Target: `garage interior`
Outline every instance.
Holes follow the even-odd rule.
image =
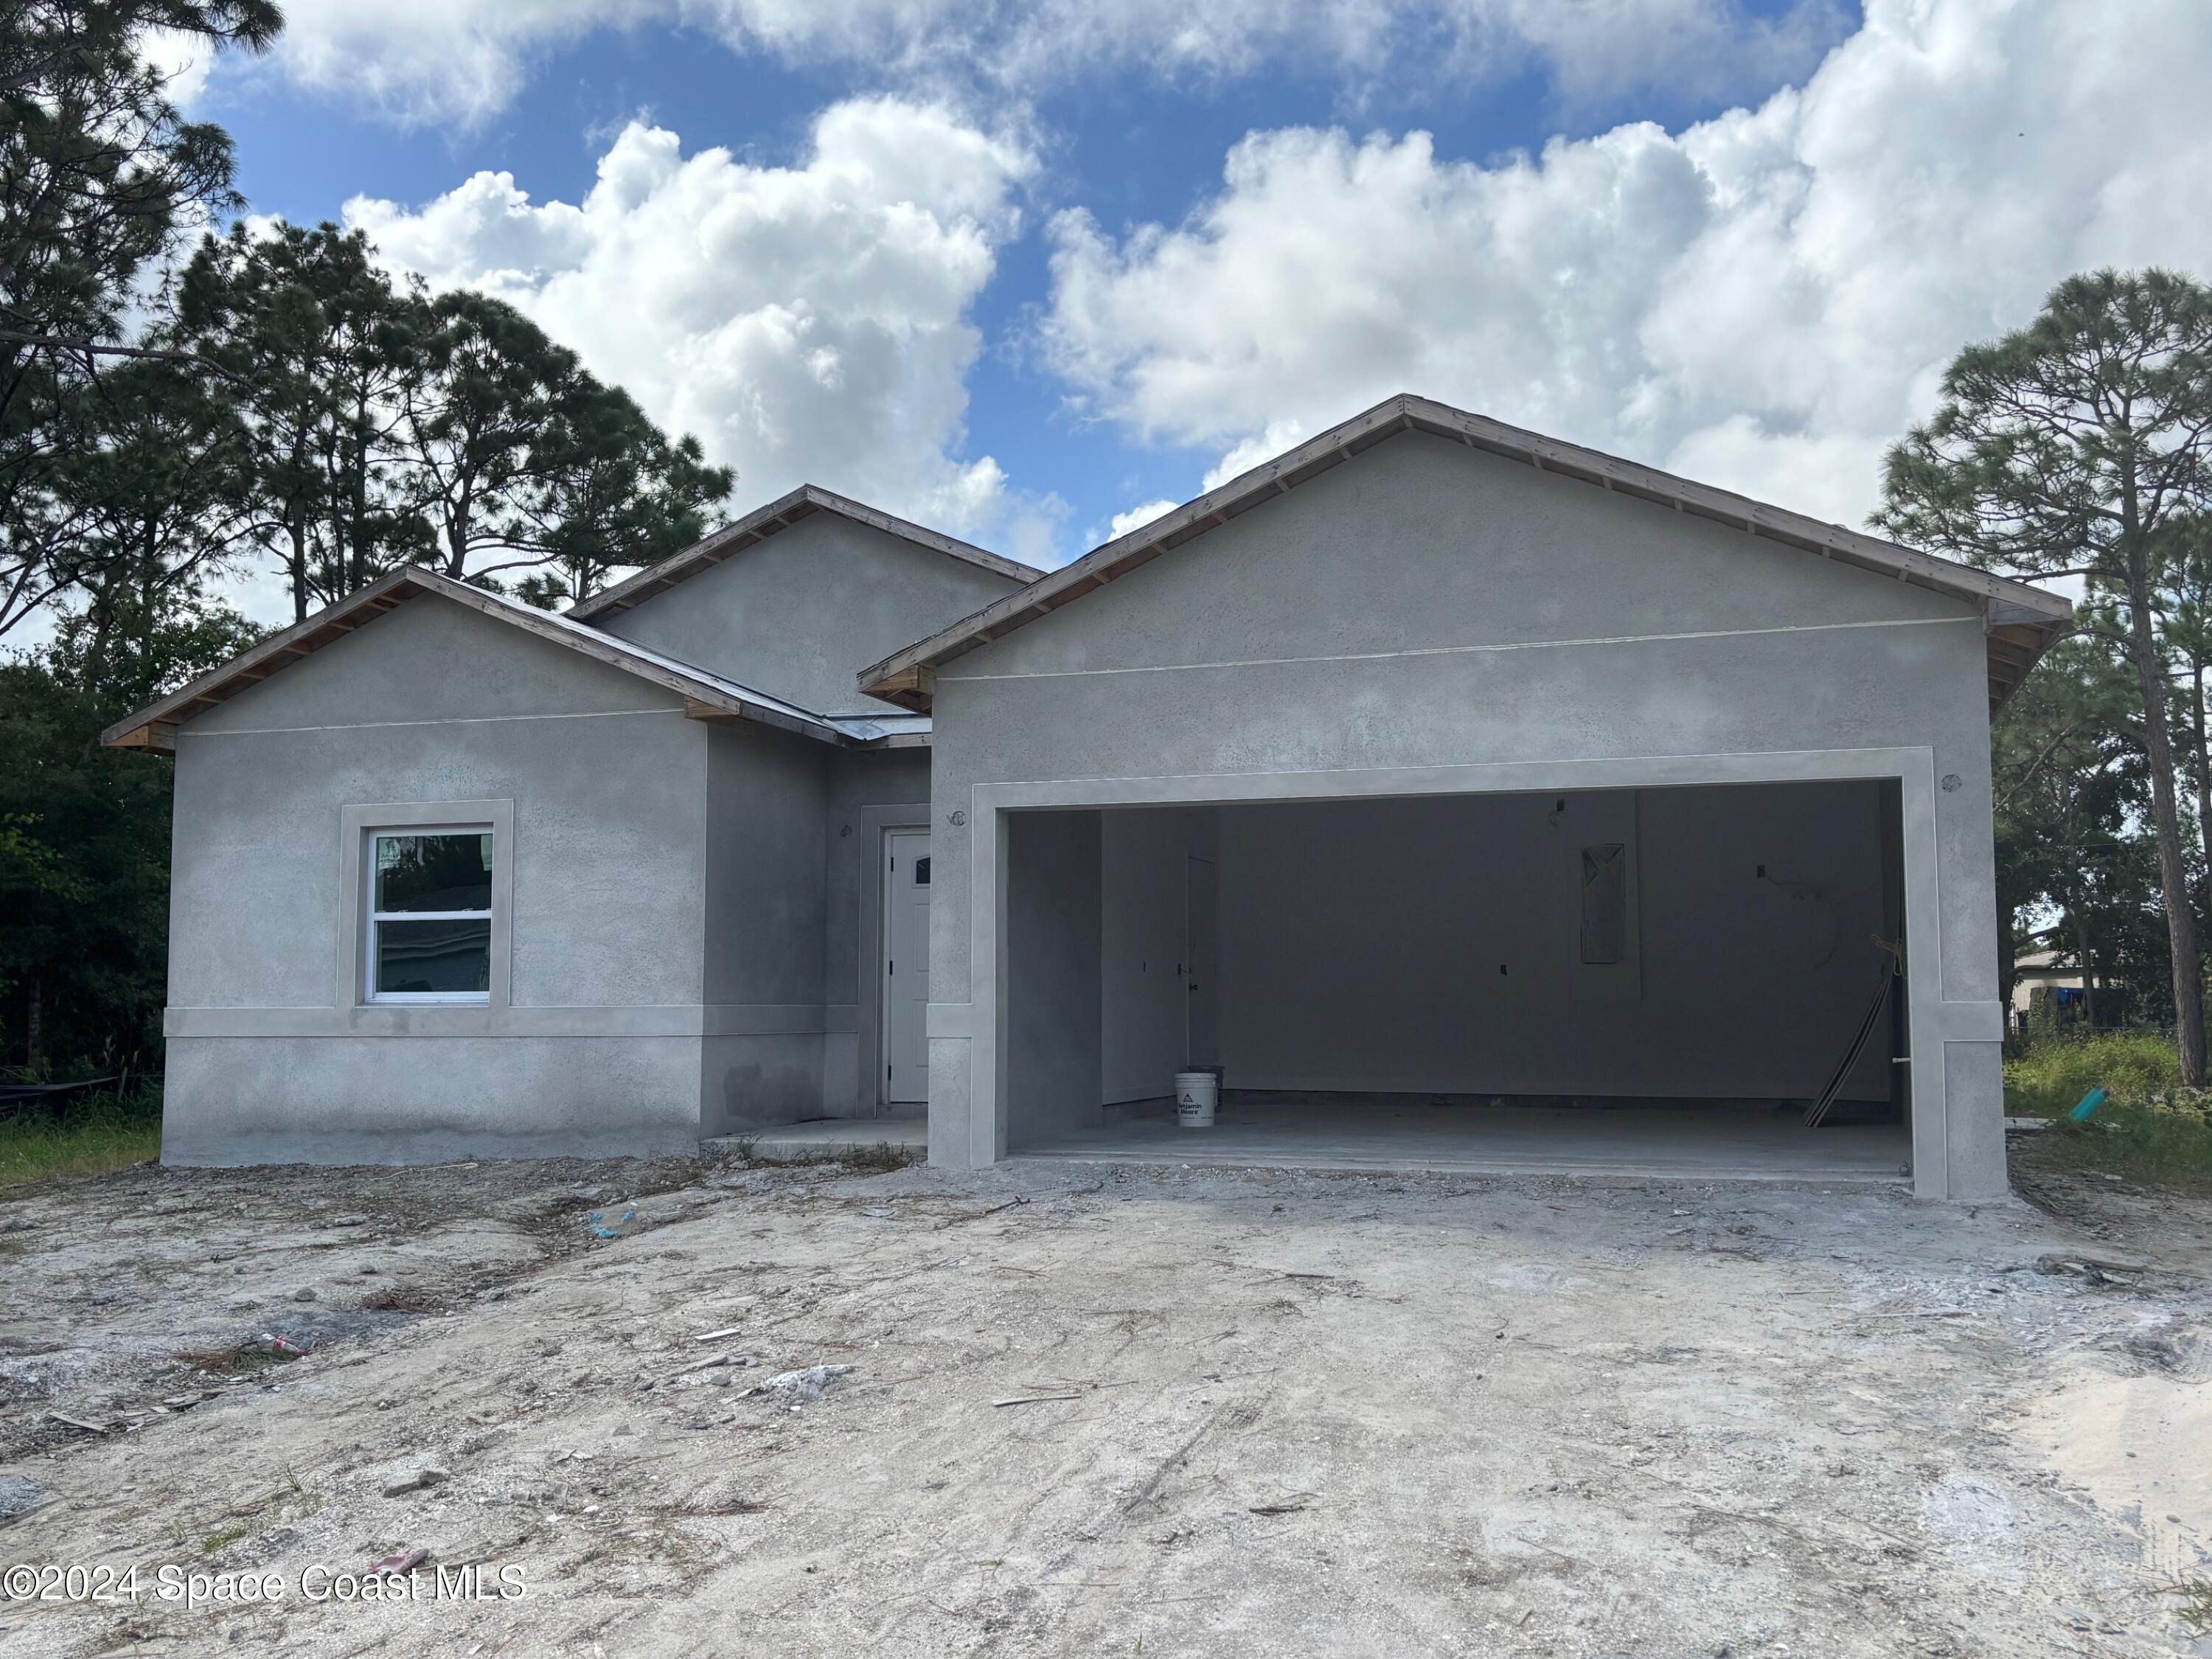
[[[1898,785],[1874,780],[1018,811],[1007,815],[1003,1047],[1007,1154],[1329,1169],[1413,1168],[1900,1181],[1911,1171],[1902,865]],[[1218,1066],[1222,1102],[1212,1128],[1178,1127],[1174,1073]]]

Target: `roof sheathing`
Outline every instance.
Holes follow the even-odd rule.
[[[403,568],[264,641],[173,694],[130,715],[103,732],[100,741],[107,746],[173,754],[176,727],[422,594],[435,594],[675,692],[684,697],[686,715],[702,720],[742,718],[844,747],[889,747],[886,739],[866,736],[779,699],[560,617],[536,610],[416,566]]]
[[[1090,592],[1402,432],[1418,431],[1735,528],[1752,535],[1982,605],[1988,643],[1990,709],[1994,713],[2071,618],[2069,602],[2038,589],[1875,538],[1410,395],[1401,394],[1243,475],[863,672],[859,684],[866,694],[925,713],[932,707],[934,669]]]
[[[825,511],[1019,583],[1031,583],[1042,574],[1038,570],[815,486],[804,485],[611,588],[577,603],[565,614],[580,622],[636,605],[819,512]]]

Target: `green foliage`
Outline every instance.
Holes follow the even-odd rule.
[[[2124,666],[2134,686],[2124,708],[2107,695],[2103,731],[2139,753],[2166,955],[2166,977],[2183,1076],[2194,1085],[2205,1076],[2205,1030],[2196,902],[2179,793],[2171,674],[2173,542],[2212,501],[2212,291],[2173,271],[2133,272],[2100,270],[2062,282],[2026,328],[1960,351],[1946,374],[1938,411],[1889,452],[1876,526],[1903,540],[2006,574],[2033,579],[2080,576],[2087,595],[2076,630]],[[2070,912],[2078,945],[2100,881],[2109,889],[2118,871],[2090,858],[2045,884],[2040,897]],[[2067,842],[2095,828],[2074,809],[2097,805],[2063,788],[2050,835],[2014,836],[2014,855],[2065,852]],[[2118,685],[2118,675],[2089,673],[2081,684]],[[2033,797],[2014,822],[2034,817]],[[2015,893],[2028,872],[2009,871]]]
[[[2136,272],[2096,271],[2062,282],[2032,324],[1998,340],[1963,349],[1946,374],[1939,411],[1891,451],[1885,465],[1885,502],[1875,521],[1899,538],[1988,568],[2033,578],[2084,571],[2108,593],[2124,596],[2144,568],[2148,537],[2204,500],[2212,455],[2212,291],[2173,271]]]
[[[2026,1045],[2003,1061],[2007,1110],[2016,1115],[2055,1116],[2069,1110],[2094,1088],[2103,1087],[2115,1105],[2146,1107],[2172,1097],[2180,1083],[2178,1055],[2172,1042],[2156,1033],[2143,1031],[2101,1031],[2092,1034],[2067,1034]]]
[[[364,236],[329,224],[210,234],[173,278],[149,292],[149,276],[191,230],[239,208],[227,135],[180,118],[143,46],[159,30],[258,52],[271,44],[283,21],[273,0],[0,0],[0,635],[43,609],[50,643],[0,661],[0,1064],[60,1078],[159,1067],[165,986],[171,767],[159,758],[101,749],[102,728],[243,650],[255,631],[210,597],[215,582],[275,557],[301,617],[410,562],[554,605],[696,538],[732,481],[689,439],[673,440],[514,309],[479,294],[428,295],[420,283],[395,284]]]
[[[258,237],[240,222],[226,236],[204,238],[177,283],[174,333],[179,343],[216,366],[237,404],[245,438],[238,487],[257,542],[276,551],[293,594],[296,617],[367,584],[396,564],[430,556],[431,527],[389,483],[392,441],[402,418],[397,402],[413,374],[425,319],[393,289],[364,235],[328,225],[309,229],[282,223]]]
[[[2197,1637],[2212,1634],[2212,1578],[2198,1577],[2179,1581],[2169,1593],[2179,1598],[2182,1604],[2177,1614]]]
[[[705,465],[696,439],[669,440],[621,389],[604,385],[518,311],[486,295],[462,291],[412,302],[421,309],[418,360],[404,392],[393,474],[439,537],[447,574],[495,585],[511,570],[532,570],[520,583],[525,597],[546,606],[594,592],[612,569],[652,562],[704,534],[706,509],[728,495],[734,475]]]
[[[135,707],[236,653],[256,636],[253,629],[185,585],[167,590],[150,619],[134,620],[131,637],[119,640],[76,617],[47,652],[0,665],[0,1056],[37,1074],[66,1077],[159,1068],[166,973],[171,765],[164,760],[99,746],[100,730]]]
[[[2199,1193],[2212,1192],[2212,1118],[2199,1111],[2118,1107],[2101,1110],[2088,1123],[2078,1126],[2062,1119],[2033,1138],[2027,1157],[2073,1171],[2106,1176],[2146,1187]]]
[[[732,473],[706,465],[695,440],[670,441],[621,390],[605,386],[513,307],[478,293],[428,295],[417,283],[395,288],[360,232],[282,226],[258,236],[243,224],[202,243],[178,285],[176,337],[229,376],[247,438],[241,492],[252,502],[252,535],[283,562],[300,617],[407,562],[497,589],[511,583],[541,605],[583,596],[615,570],[663,557],[704,533],[706,511],[728,494]]]
[[[58,1175],[95,1175],[159,1157],[161,1119],[161,1088],[158,1081],[144,1080],[131,1086],[126,1093],[104,1091],[52,1114],[40,1109],[0,1119],[0,1191]]]
[[[233,207],[231,143],[219,127],[185,121],[168,98],[163,76],[142,55],[149,32],[163,29],[258,52],[273,41],[282,19],[271,0],[9,0],[0,9],[0,632],[69,584],[69,568],[49,565],[50,556],[71,547],[80,526],[58,479],[100,414],[105,368],[117,360],[118,333],[142,274],[191,220]]]
[[[2006,1109],[2010,1115],[2056,1120],[2021,1149],[2023,1158],[2075,1171],[2111,1176],[2142,1185],[2191,1191],[2212,1191],[2212,1094],[2181,1087],[2179,1060],[2173,1043],[2154,1033],[2109,1031],[2084,1036],[2069,1035],[2032,1043],[2008,1057],[2004,1064]],[[2075,1125],[2063,1115],[2096,1087],[2106,1089],[2109,1099],[2085,1124]]]

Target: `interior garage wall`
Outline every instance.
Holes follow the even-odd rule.
[[[1873,941],[1885,932],[1880,786],[1870,782],[1640,790],[1585,796],[1480,796],[1235,807],[1220,811],[1220,1012],[1223,1056],[1230,1087],[1736,1097],[1797,1097],[1817,1091],[1855,1030],[1887,960]],[[1627,992],[1593,981],[1580,962],[1580,848],[1586,841],[1618,839],[1631,821],[1632,927],[1640,983]],[[1851,1095],[1887,1097],[1887,1046],[1855,1069]]]
[[[1005,1065],[1009,1090],[1008,1142],[1097,1126],[1101,1121],[1101,814],[1094,811],[1012,815],[1007,831],[1007,889],[1005,951],[1009,976]]]
[[[1174,1074],[1186,1061],[1186,1034],[1187,863],[1194,856],[1218,862],[1218,810],[1211,808],[1121,811],[1103,813],[1101,829],[1101,1079],[1103,1100],[1107,1105],[1172,1097]]]

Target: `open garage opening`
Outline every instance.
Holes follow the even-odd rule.
[[[1414,1167],[1891,1180],[1911,1172],[1905,906],[1898,784],[1893,780],[1850,780],[1008,812],[1000,1031],[1007,1152],[1328,1168]],[[1212,1129],[1180,1128],[1173,1108],[1176,1072],[1218,1067],[1222,1101]]]

